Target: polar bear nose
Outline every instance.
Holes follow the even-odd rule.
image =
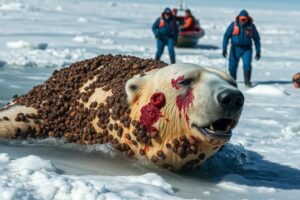
[[[227,89],[218,94],[217,98],[220,105],[222,107],[226,109],[231,109],[237,111],[241,109],[244,103],[244,98],[243,94],[239,91],[237,90],[233,90]]]

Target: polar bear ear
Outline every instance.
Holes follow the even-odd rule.
[[[136,77],[129,79],[126,83],[125,87],[127,98],[129,103],[131,103],[135,102],[138,98],[139,94],[141,91],[141,89],[146,82],[146,78],[145,76],[143,77]]]

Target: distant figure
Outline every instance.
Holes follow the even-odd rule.
[[[296,73],[293,77],[293,81],[292,79],[293,82],[293,84],[296,88],[300,88],[300,73]]]
[[[157,40],[157,50],[155,58],[156,60],[160,60],[164,50],[164,48],[167,44],[171,63],[174,64],[175,62],[175,54],[174,47],[177,41],[178,35],[178,25],[177,25],[175,17],[173,17],[172,12],[170,8],[166,8],[162,14],[160,18],[157,19],[154,23],[152,27],[152,30]]]
[[[252,39],[254,40],[256,51],[255,60],[259,60],[261,56],[261,50],[260,37],[258,31],[253,23],[253,19],[251,18],[246,10],[242,10],[238,16],[236,17],[235,21],[230,24],[226,31],[224,35],[223,44],[223,51],[222,53],[223,57],[227,58],[227,46],[230,38],[231,40],[231,46],[229,60],[229,72],[232,77],[236,79],[237,70],[240,57],[243,60],[244,78],[245,85],[248,87],[251,87],[251,73],[252,69],[251,65],[252,57]]]
[[[177,17],[178,10],[176,9],[178,8],[174,8],[173,7],[172,12],[173,17]]]
[[[180,27],[180,31],[194,31],[195,29],[196,22],[194,17],[189,9],[186,9],[185,11],[184,24]]]

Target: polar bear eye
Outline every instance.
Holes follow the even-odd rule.
[[[193,79],[186,79],[182,81],[181,80],[180,85],[187,86],[188,86],[192,83]]]

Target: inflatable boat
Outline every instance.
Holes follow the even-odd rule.
[[[205,31],[200,27],[193,31],[181,31],[179,32],[179,36],[177,42],[176,47],[193,47],[197,46],[199,39],[203,37],[205,35]]]

